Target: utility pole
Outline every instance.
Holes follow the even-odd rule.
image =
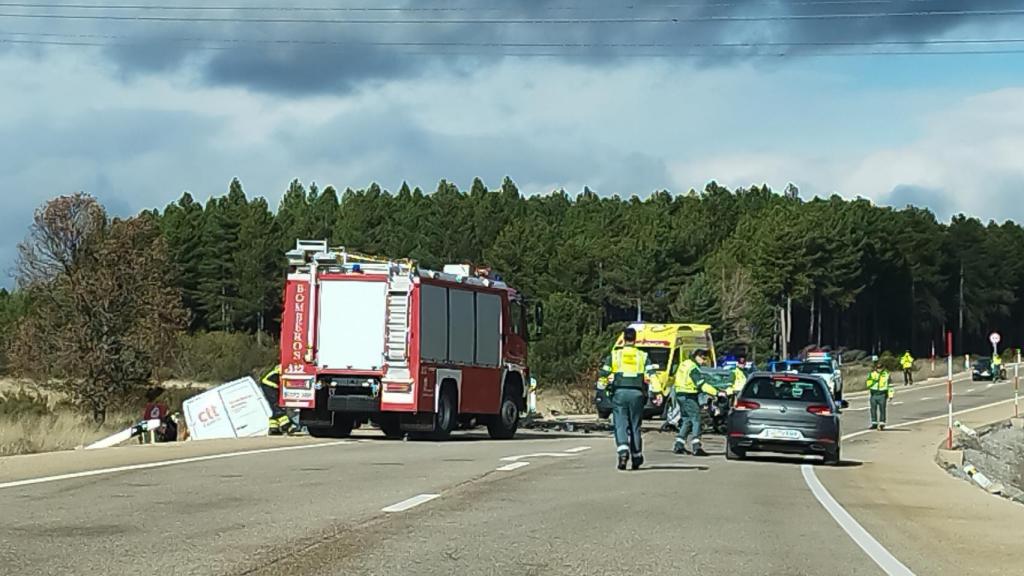
[[[779,358],[783,360],[788,359],[788,333],[787,316],[785,307],[780,306],[779,309],[780,323],[779,338],[781,354]]]
[[[959,302],[958,325],[958,343],[963,350],[964,328],[964,310],[965,306],[964,287],[964,269],[963,260],[961,259],[959,286]]]
[[[916,309],[916,282],[912,271],[911,273],[911,290],[910,294],[911,298],[910,303],[910,340],[907,349],[912,351],[914,346],[916,333],[915,315]]]
[[[788,347],[791,342],[792,320],[792,300],[791,296],[787,296],[786,321],[786,331],[785,335],[786,339],[786,347],[788,352]]]

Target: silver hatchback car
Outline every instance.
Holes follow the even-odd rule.
[[[756,373],[751,376],[737,399],[729,417],[726,455],[728,459],[743,459],[748,452],[759,451],[795,454],[815,454],[823,456],[825,464],[835,465],[840,462],[840,427],[839,408],[827,386],[816,376],[800,374]]]

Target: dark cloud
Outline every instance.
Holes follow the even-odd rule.
[[[945,190],[920,186],[902,184],[894,187],[885,202],[896,208],[902,208],[908,206],[926,206],[941,219],[949,218],[954,210],[952,199]]]
[[[93,194],[102,201],[111,215],[128,217],[143,208],[162,205],[153,201],[155,197],[170,202],[184,176],[201,170],[202,162],[210,158],[201,151],[223,128],[219,120],[186,112],[146,110],[105,110],[61,120],[47,116],[25,115],[16,123],[3,126],[4,142],[0,149],[0,287],[10,286],[18,242],[24,239],[34,210],[51,197],[83,191]],[[173,184],[165,181],[173,177]]]
[[[491,186],[497,186],[506,175],[516,178],[525,192],[546,192],[555,187],[565,186],[572,192],[579,192],[585,184],[596,191],[627,196],[633,194],[645,195],[656,189],[663,189],[671,180],[663,159],[637,152],[621,153],[599,145],[581,147],[561,145],[556,138],[531,138],[506,134],[478,135],[454,137],[425,127],[408,114],[392,111],[369,113],[362,111],[337,116],[314,132],[283,130],[272,138],[297,161],[310,165],[342,165],[358,167],[344,170],[349,174],[348,184],[362,180],[365,185],[381,175],[396,175],[412,184],[430,189],[442,177],[467,187],[474,177],[480,177]],[[568,180],[582,174],[586,174],[585,180]],[[383,182],[380,184],[397,186],[398,182]]]
[[[375,7],[369,11],[297,11],[288,9],[319,4],[309,0],[294,0],[276,4],[278,11],[89,11],[93,15],[140,15],[148,17],[215,18],[227,21],[43,20],[18,21],[38,32],[88,36],[77,41],[127,44],[104,49],[125,74],[156,73],[195,62],[207,84],[241,86],[264,92],[292,95],[348,92],[371,81],[416,76],[438,61],[454,68],[485,65],[510,54],[543,53],[598,66],[643,54],[690,53],[689,57],[709,66],[766,53],[805,53],[833,49],[856,50],[857,46],[713,47],[706,44],[782,42],[820,44],[923,40],[938,37],[971,22],[1000,23],[1020,16],[945,15],[928,17],[921,12],[1008,10],[1024,8],[1024,0],[899,0],[874,2],[723,0],[688,2],[597,0],[574,2],[563,0],[504,0],[485,3],[468,0],[430,3],[393,0],[388,5],[407,9],[400,12],[381,11],[374,1],[350,0],[344,7]],[[465,20],[552,19],[673,19],[677,22],[552,23],[469,23]],[[814,16],[861,13],[915,14],[877,18],[808,18]],[[323,20],[407,20],[415,23],[341,24]],[[615,47],[608,44],[675,44],[684,46]],[[255,19],[283,19],[291,22],[251,22]],[[317,44],[278,44],[279,40],[309,42]],[[462,21],[448,24],[426,23],[422,20]],[[558,44],[588,44],[583,49]],[[753,22],[743,18],[770,18]]]

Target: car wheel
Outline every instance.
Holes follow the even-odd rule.
[[[743,460],[746,456],[746,451],[742,448],[735,446],[733,442],[727,441],[726,444],[726,460]]]
[[[836,466],[840,464],[841,460],[841,455],[840,446],[837,444],[834,449],[827,451],[823,458],[824,464],[831,466]]]

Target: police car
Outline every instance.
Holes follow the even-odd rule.
[[[811,352],[806,355],[805,360],[798,365],[797,372],[801,374],[815,375],[822,379],[831,391],[834,399],[838,402],[842,399],[843,389],[843,382],[840,362],[837,358],[827,352]]]

